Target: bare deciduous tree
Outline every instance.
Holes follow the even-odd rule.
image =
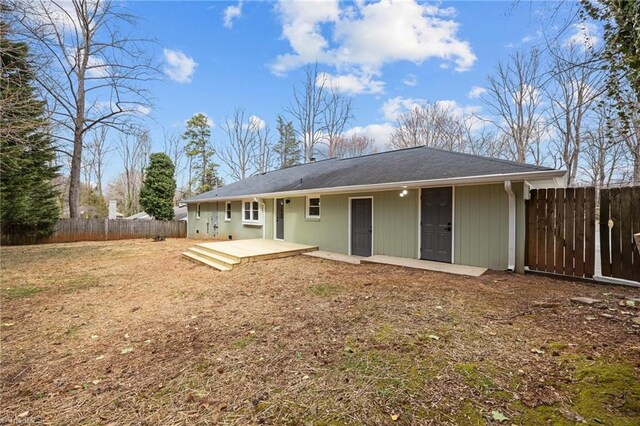
[[[274,155],[274,145],[270,137],[270,128],[266,123],[258,127],[258,133],[257,137],[258,141],[253,159],[254,167],[257,173],[265,173],[273,169],[276,158]]]
[[[122,161],[123,170],[122,183],[124,194],[124,214],[128,216],[139,212],[139,194],[144,178],[144,171],[147,164],[150,151],[151,141],[147,131],[141,130],[131,134],[122,133],[119,138],[116,148]]]
[[[119,5],[115,5],[109,0],[57,0],[39,1],[11,0],[12,14],[21,37],[29,44],[38,64],[38,83],[47,98],[58,139],[68,142],[69,148],[59,148],[71,157],[70,172],[69,197],[70,214],[73,219],[79,217],[80,183],[82,156],[86,135],[96,126],[106,126],[121,130],[127,127],[130,118],[149,111],[149,100],[142,86],[144,82],[157,77],[157,70],[146,57],[146,45],[148,41],[131,37],[123,31],[135,23],[136,18]]]
[[[499,131],[507,137],[513,148],[513,160],[523,163],[526,159],[529,145],[542,124],[543,118],[541,90],[543,89],[542,79],[540,71],[540,53],[535,49],[530,52],[528,57],[521,53],[517,53],[511,56],[508,62],[498,62],[495,75],[489,75],[487,93],[481,98],[495,118],[488,119]]]
[[[353,117],[352,112],[352,99],[340,93],[339,87],[331,86],[327,92],[324,101],[325,104],[323,117],[324,131],[326,135],[326,143],[328,147],[328,157],[331,158],[337,155],[336,150],[336,146],[340,141],[345,128]]]
[[[164,151],[172,161],[175,167],[174,178],[178,187],[175,193],[174,200],[174,204],[177,204],[183,193],[187,192],[188,182],[185,182],[184,175],[188,165],[184,160],[185,154],[185,149],[183,139],[178,135],[174,133],[170,133],[163,129],[163,147]]]
[[[581,164],[580,168],[584,177],[583,181],[591,185],[601,188],[609,186],[613,180],[624,177],[616,174],[625,168],[620,166],[625,163],[625,150],[624,143],[612,136],[609,126],[609,117],[612,112],[612,107],[609,105],[602,105],[596,111],[597,117],[591,126],[584,133],[584,147],[581,153]]]
[[[348,137],[339,137],[335,146],[335,156],[342,158],[346,158],[353,157],[375,153],[377,152],[374,139],[366,136],[354,134]]]
[[[450,107],[436,103],[423,105],[415,107],[397,118],[395,128],[389,144],[391,148],[398,149],[419,146],[424,146],[455,151],[463,151],[463,140],[464,132],[463,119],[452,112]]]
[[[90,170],[89,180],[93,183],[99,194],[104,195],[103,188],[103,183],[104,171],[106,164],[106,157],[113,150],[107,140],[108,130],[107,126],[100,126],[93,129],[91,133],[91,137],[88,141],[85,151],[86,157],[84,161],[84,168]]]
[[[243,180],[252,175],[255,171],[255,157],[261,145],[260,132],[260,127],[265,124],[256,117],[247,115],[244,110],[240,108],[236,108],[232,117],[226,119],[222,128],[226,134],[229,142],[219,150],[219,156],[222,161],[228,168],[233,179],[238,180]]]
[[[292,103],[287,110],[296,124],[296,131],[298,138],[302,143],[304,162],[308,162],[312,158],[316,156],[318,144],[324,143],[328,146],[329,156],[333,155],[335,141],[339,138],[347,124],[352,118],[351,99],[340,92],[340,88],[331,85],[327,75],[319,72],[318,64],[305,67],[305,79],[301,87],[294,87]]]
[[[590,110],[600,93],[602,84],[602,74],[599,69],[579,64],[590,63],[589,57],[593,54],[588,50],[575,44],[571,44],[567,46],[557,46],[551,50],[556,53],[551,66],[551,80],[546,89],[550,103],[549,123],[557,137],[552,138],[551,147],[554,151],[555,157],[560,160],[560,167],[565,167],[568,173],[567,179],[568,185],[573,185],[577,175],[585,123]]]

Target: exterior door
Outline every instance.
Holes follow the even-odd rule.
[[[421,259],[430,260],[444,262],[451,262],[452,256],[452,187],[444,187],[442,188],[431,188],[422,190],[421,199]]]
[[[275,238],[280,240],[284,240],[284,213],[285,199],[276,199],[276,229]]]
[[[372,256],[372,235],[373,231],[372,226],[372,198],[364,198],[360,199],[351,199],[351,254],[358,256]]]

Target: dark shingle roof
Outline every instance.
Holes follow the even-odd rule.
[[[277,193],[292,191],[311,190],[360,185],[372,185],[386,183],[420,181],[439,179],[547,171],[554,170],[549,168],[468,154],[423,147],[416,147],[344,159],[335,158],[296,166],[250,177],[190,198],[184,201],[189,202],[219,198],[239,197],[250,195]]]

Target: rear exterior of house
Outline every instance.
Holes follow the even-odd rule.
[[[564,173],[532,166],[512,165],[513,173],[483,174],[494,167],[505,169],[504,161],[446,152],[422,147],[342,160],[326,160],[317,164],[308,164],[251,178],[188,200],[188,237],[199,239],[236,239],[265,238],[318,246],[320,250],[361,256],[384,255],[429,260],[484,267],[497,270],[513,269],[522,272],[524,265],[525,199],[531,186],[562,186]],[[489,162],[473,173],[454,173],[451,168],[469,161]],[[398,167],[412,165],[425,171],[397,171]],[[398,180],[408,177],[414,180]]]

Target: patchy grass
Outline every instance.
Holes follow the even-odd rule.
[[[36,294],[42,291],[44,289],[37,287],[20,287],[16,288],[2,288],[2,295],[10,299],[17,299],[31,296]]]
[[[338,284],[317,284],[310,286],[311,294],[322,297],[329,297],[334,296],[338,294],[342,288],[342,286]]]
[[[590,422],[603,422],[607,424],[640,424],[640,380],[638,379],[637,368],[628,362],[621,362],[615,359],[599,358],[594,360],[579,359],[575,364],[576,369],[574,374],[575,406],[576,410]]]
[[[637,290],[554,280],[550,278],[494,273],[475,279],[378,265],[345,265],[303,256],[244,264],[227,273],[220,273],[179,258],[192,241],[168,240],[162,244],[138,240],[1,248],[2,346],[0,385],[2,411],[9,419],[28,410],[43,423],[72,424],[82,417],[87,424],[134,424],[143,420],[149,424],[202,423],[229,424],[464,424],[475,425],[498,424],[491,414],[495,411],[509,419],[501,424],[574,424],[583,417],[588,424],[640,425],[639,328],[630,320],[640,309],[617,304],[624,295],[639,297]],[[569,303],[572,296],[588,296],[604,300],[603,309]],[[535,301],[558,302],[554,308],[534,308]]]

